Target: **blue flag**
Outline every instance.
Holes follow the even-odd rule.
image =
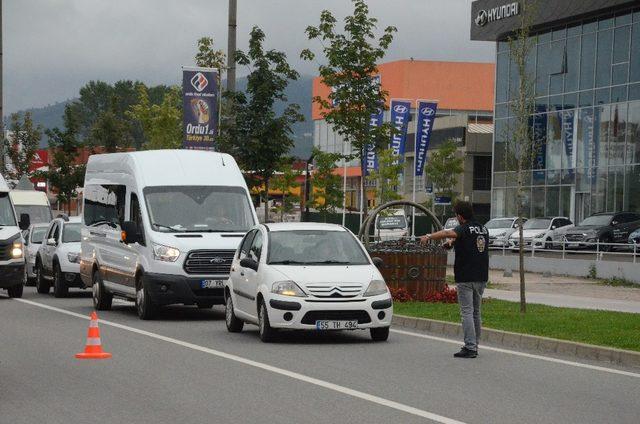
[[[377,171],[378,167],[378,161],[377,154],[375,150],[375,143],[370,143],[365,148],[365,174],[366,176],[370,175],[372,171]],[[378,127],[382,124],[383,120],[383,114],[384,112],[382,108],[379,108],[377,113],[371,114],[369,128]]]
[[[391,136],[391,148],[395,156],[399,156],[396,162],[403,162],[404,158],[406,136],[410,113],[410,101],[392,100],[391,103],[391,124],[398,131]]]
[[[418,101],[417,118],[415,138],[415,163],[414,176],[422,176],[426,160],[426,155],[429,147],[430,139],[436,115],[437,107],[437,103],[432,102]]]

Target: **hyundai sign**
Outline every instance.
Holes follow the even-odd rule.
[[[417,110],[417,118],[415,138],[415,163],[414,176],[423,176],[424,166],[426,162],[426,156],[429,146],[430,139],[437,110],[437,102],[418,101]]]
[[[395,162],[402,162],[404,158],[406,136],[410,113],[410,108],[411,104],[410,101],[396,100],[391,100],[391,123],[395,130],[392,135],[391,142],[391,147],[394,156],[399,156],[398,160]]]
[[[217,70],[208,68],[191,68],[183,67],[183,147],[194,149],[214,149],[218,128],[218,81],[219,75]]]

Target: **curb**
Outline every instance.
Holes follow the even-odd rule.
[[[629,367],[640,368],[640,352],[604,347],[532,335],[516,333],[493,329],[482,328],[481,341],[509,348],[518,348],[537,351],[544,353],[553,353],[570,357],[591,360]],[[462,337],[462,328],[461,324],[430,319],[409,317],[401,315],[394,315],[392,321],[394,326],[407,328],[438,335]]]

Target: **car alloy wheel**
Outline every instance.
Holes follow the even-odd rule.
[[[226,300],[225,309],[225,318],[227,330],[230,332],[239,332],[243,330],[244,322],[236,317],[233,302],[231,296],[229,295]]]
[[[148,294],[143,282],[141,280],[137,285],[138,288],[136,292],[136,307],[137,313],[140,319],[147,320],[153,319],[156,313],[157,307],[152,301]]]

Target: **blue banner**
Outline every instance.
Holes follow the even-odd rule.
[[[534,115],[532,119],[534,148],[535,148],[534,157],[534,173],[533,171],[534,184],[544,184],[545,180],[546,158],[547,123],[547,114],[537,114],[539,115]],[[516,151],[511,153],[515,155]]]
[[[392,100],[391,103],[391,123],[395,129],[394,133],[391,138],[391,148],[393,151],[393,155],[398,156],[396,163],[403,162],[404,158],[405,148],[406,136],[410,113],[410,101]]]
[[[377,154],[375,148],[375,143],[370,143],[365,148],[365,167],[364,165],[365,176],[369,176],[372,171],[377,171],[378,167],[378,161]],[[369,128],[379,127],[382,123],[384,118],[384,112],[382,108],[380,108],[377,113],[371,114],[370,119]]]
[[[437,109],[437,103],[431,102],[419,101],[417,109],[417,119],[415,137],[415,161],[414,176],[423,176],[424,166],[426,162],[426,158]]]
[[[184,68],[183,70],[183,147],[194,149],[214,149],[218,129],[218,70],[206,68]]]
[[[575,167],[574,156],[574,125],[575,111],[573,110],[563,111],[562,130],[562,140],[565,152],[565,160],[563,164],[563,169],[567,170],[569,176],[573,177]]]

